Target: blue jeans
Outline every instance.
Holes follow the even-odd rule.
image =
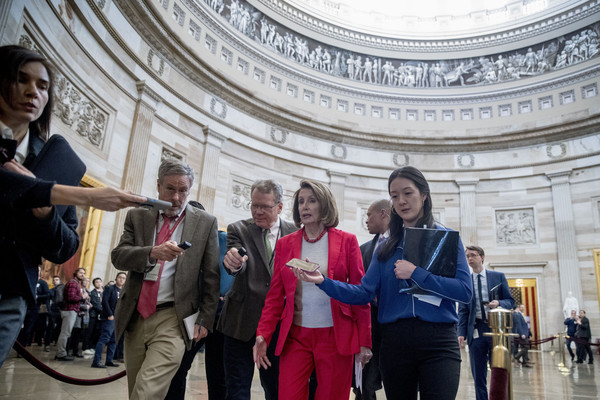
[[[9,295],[7,296],[0,294],[0,339],[0,367],[2,366],[11,349],[18,336],[26,314],[27,308],[27,302],[22,296],[14,295]]]
[[[109,363],[113,361],[113,357],[115,352],[116,345],[115,334],[115,325],[114,320],[104,320],[100,321],[101,325],[100,330],[100,337],[96,345],[94,357],[93,364],[100,364],[102,356],[102,352],[106,344],[107,348],[106,357],[105,363]]]

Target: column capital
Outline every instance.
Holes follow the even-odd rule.
[[[136,82],[136,88],[138,92],[138,96],[139,96],[138,100],[143,102],[154,111],[156,110],[158,106],[162,101],[162,97],[156,92],[147,85],[145,81],[141,80]]]
[[[203,126],[202,130],[205,136],[206,143],[212,145],[216,147],[221,148],[224,143],[228,138],[224,135],[215,131],[208,126]]]
[[[461,191],[466,190],[474,190],[478,183],[479,183],[479,179],[477,178],[471,178],[467,179],[461,179],[455,180],[456,183],[459,187]]]
[[[550,173],[546,173],[546,175],[550,180],[552,184],[555,184],[568,183],[572,170],[565,170],[567,171],[562,171]]]

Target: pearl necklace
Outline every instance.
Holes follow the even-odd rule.
[[[304,228],[303,229],[303,237],[306,242],[311,243],[315,243],[321,239],[327,232],[327,231],[326,227],[319,235],[319,236],[314,239],[309,239],[309,238]]]

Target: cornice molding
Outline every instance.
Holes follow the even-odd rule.
[[[531,22],[518,28],[508,29],[490,34],[452,39],[428,40],[418,40],[402,39],[368,34],[344,28],[330,23],[300,10],[281,0],[253,0],[282,17],[326,37],[331,37],[352,44],[372,49],[382,49],[403,52],[424,53],[473,50],[494,47],[538,36],[578,22],[600,11],[600,6],[598,0],[592,0],[538,21]]]

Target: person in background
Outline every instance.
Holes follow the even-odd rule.
[[[576,363],[580,364],[584,362],[587,352],[588,360],[588,364],[593,364],[593,354],[589,342],[592,336],[590,326],[589,320],[586,316],[586,311],[580,309],[578,317],[576,322],[577,326],[575,337],[580,340],[576,347],[577,355],[577,359]]]
[[[372,345],[373,358],[363,367],[362,382],[362,390],[354,386],[355,400],[376,400],[376,391],[382,388],[381,374],[379,368],[379,358],[381,339],[381,327],[377,320],[378,310],[377,300],[375,298],[371,303]],[[372,203],[368,209],[366,223],[369,233],[374,235],[373,239],[360,246],[365,271],[367,271],[377,248],[381,243],[389,237],[389,227],[391,207],[391,203],[389,199],[381,199]]]
[[[403,259],[403,241],[406,227],[425,227],[447,229],[434,222],[432,199],[428,182],[419,170],[410,165],[394,170],[388,178],[388,190],[392,203],[389,238],[379,246],[365,276],[359,284],[341,282],[322,275],[318,270],[311,273],[294,268],[294,274],[304,281],[316,283],[318,288],[335,299],[347,304],[366,304],[377,297],[379,308],[378,318],[381,328],[380,366],[386,397],[390,399],[417,399],[417,393],[421,400],[455,399],[459,385],[461,357],[456,334],[457,315],[455,302],[468,303],[472,295],[472,284],[461,240],[458,244],[456,273],[454,277],[438,276]],[[407,286],[407,279],[425,292],[414,294],[399,289]]]
[[[50,297],[51,295],[49,287],[46,281],[41,278],[41,266],[40,269],[40,277],[36,289],[38,312],[38,316],[35,325],[35,338],[37,345],[41,347],[43,342],[45,346],[49,346],[51,340],[47,334],[48,328],[50,305]]]
[[[94,352],[94,358],[91,367],[96,368],[116,367],[119,365],[113,362],[113,358],[116,346],[115,333],[115,314],[118,300],[122,289],[126,281],[126,274],[123,272],[119,272],[116,277],[115,281],[115,285],[109,286],[103,294],[102,299],[102,308],[100,314],[100,327],[101,333]],[[102,353],[105,346],[107,347],[105,363],[101,364]]]
[[[54,360],[65,361],[71,361],[75,358],[68,354],[67,345],[80,310],[81,301],[87,299],[87,292],[83,291],[81,284],[85,277],[86,270],[83,268],[79,268],[74,272],[73,277],[64,287],[63,304],[61,311],[61,315],[62,319],[61,330],[57,343],[57,353]]]
[[[97,277],[92,280],[93,289],[89,292],[90,296],[90,301],[91,307],[89,311],[89,323],[87,331],[87,337],[86,341],[88,344],[88,348],[83,351],[83,355],[94,355],[96,345],[100,336],[100,317],[102,310],[102,293],[103,295],[102,278]]]
[[[61,317],[61,309],[63,302],[64,285],[59,276],[53,276],[53,287],[50,291],[50,297],[51,303],[50,308],[48,330],[50,336],[47,337],[46,344],[44,347],[44,352],[50,352],[49,344],[57,342],[60,333],[62,320]]]
[[[83,350],[87,350],[87,344],[84,340],[87,334],[87,329],[89,322],[89,309],[92,307],[89,299],[89,292],[88,288],[90,281],[88,277],[85,277],[81,283],[81,292],[82,298],[76,320],[72,330],[69,342],[70,354],[78,358],[83,358]],[[80,343],[82,346],[80,349]]]
[[[525,367],[531,367],[529,360],[528,353],[529,343],[528,345],[529,329],[524,314],[524,305],[518,305],[513,312],[513,333],[519,334],[515,341],[515,350],[518,346],[518,350],[515,354],[514,358],[517,363],[521,363]]]
[[[23,327],[19,333],[18,340],[23,346],[31,346],[34,336],[34,332],[36,335],[35,339],[40,347],[45,329],[45,325],[38,334],[38,329],[35,329],[40,318],[40,311],[42,303],[46,308],[46,301],[48,300],[49,290],[47,283],[41,279],[41,268],[38,267],[38,273],[40,277],[36,285],[36,300],[28,305]],[[46,315],[45,313],[41,317],[45,320]]]
[[[317,385],[315,400],[348,400],[351,387],[354,355],[365,365],[371,357],[371,321],[368,300],[359,305],[350,306],[331,299],[314,285],[298,281],[292,270],[285,264],[293,259],[308,260],[319,265],[319,270],[336,282],[359,283],[364,274],[359,246],[355,235],[335,228],[339,222],[337,205],[329,188],[320,182],[306,179],[300,182],[300,187],[295,193],[293,199],[293,215],[296,226],[302,229],[281,238],[276,245],[273,277],[257,329],[254,351],[254,361],[259,369],[269,369],[271,362],[266,351],[279,323],[281,324],[275,354],[280,356],[279,381],[279,398],[283,400],[307,399],[309,395],[309,380],[313,370],[316,374]]]
[[[491,360],[492,352],[492,338],[483,334],[491,331],[487,317],[489,310],[500,307],[510,310],[515,306],[505,275],[500,272],[484,269],[485,254],[484,250],[478,246],[471,245],[466,247],[466,255],[469,265],[472,269],[471,279],[474,290],[472,300],[467,304],[459,304],[458,342],[462,348],[468,342],[471,369],[472,375],[475,382],[476,400],[488,400],[487,382],[488,364]]]
[[[574,337],[575,339],[575,334],[577,326],[577,314],[575,310],[571,310],[569,318],[565,319],[564,324],[566,327],[566,333],[570,337],[566,339],[566,346],[568,350],[571,357],[571,361],[574,361],[575,355],[571,347],[571,342],[572,344]]]

